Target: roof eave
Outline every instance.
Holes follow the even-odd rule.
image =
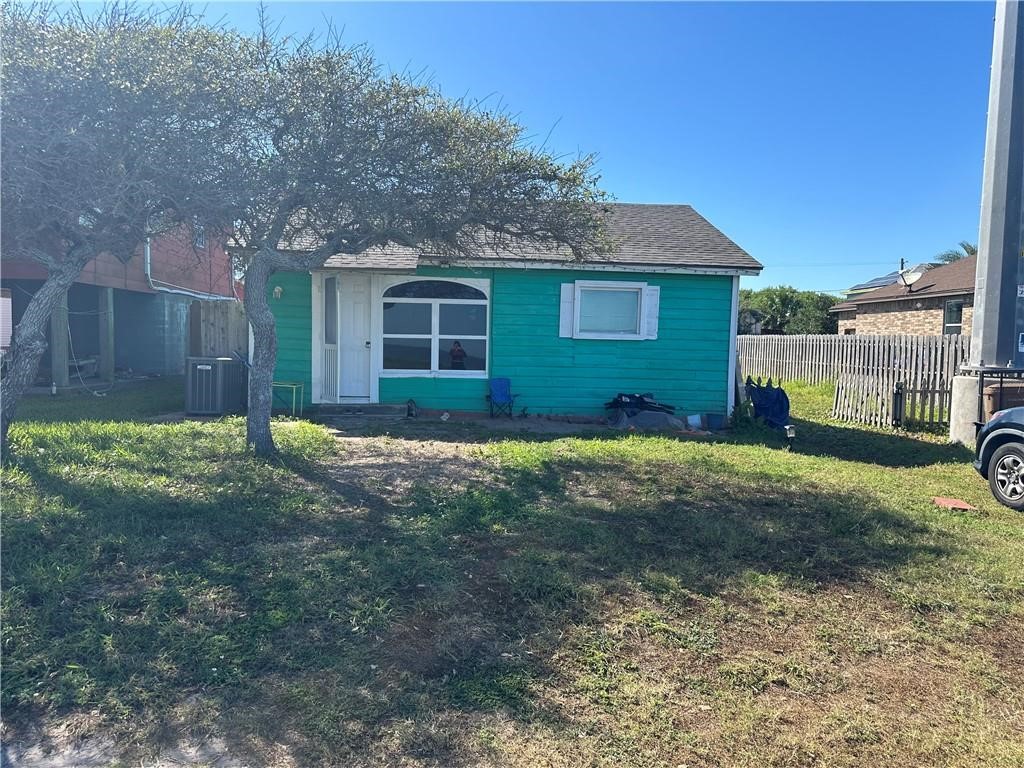
[[[554,269],[592,271],[637,272],[651,273],[712,274],[755,276],[762,272],[763,266],[724,264],[702,264],[635,262],[627,262],[607,260],[595,261],[569,261],[559,260],[500,258],[446,259],[425,257],[420,260],[421,265],[440,266],[477,267],[550,270]]]
[[[872,304],[879,303],[908,301],[921,298],[939,298],[951,296],[968,295],[974,295],[974,288],[964,289],[962,288],[939,291],[932,291],[916,293],[910,293],[901,295],[858,299],[851,302],[855,307],[862,304]]]

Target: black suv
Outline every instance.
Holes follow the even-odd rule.
[[[975,469],[988,480],[993,495],[1002,504],[1016,510],[1024,510],[1024,406],[997,411],[980,430],[977,436]]]

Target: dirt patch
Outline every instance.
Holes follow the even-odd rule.
[[[485,483],[487,476],[487,464],[482,457],[479,447],[469,444],[436,440],[399,437],[360,437],[337,432],[336,436],[343,450],[343,457],[328,470],[329,477],[345,486],[360,486],[380,492],[387,492],[396,496],[406,493],[412,486],[425,483],[461,486],[471,483]]]
[[[39,735],[34,739],[9,742],[5,739],[0,758],[1,768],[106,768],[122,764],[125,746],[116,744],[113,739],[95,735],[87,738],[71,739],[63,732]],[[215,739],[200,743],[183,743],[140,758],[132,763],[143,768],[179,768],[186,766],[209,768],[246,768],[248,763],[232,755],[223,741]]]

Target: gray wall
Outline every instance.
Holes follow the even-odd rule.
[[[192,298],[163,293],[147,294],[117,290],[114,295],[115,339],[116,367],[124,369],[130,368],[137,373],[162,374],[182,374],[188,343],[188,312]]]

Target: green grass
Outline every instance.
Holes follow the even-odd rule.
[[[776,434],[749,424],[726,439],[682,440],[665,436],[506,436],[490,441],[478,430],[438,424],[397,424],[391,434],[335,441],[322,428],[302,422],[275,422],[281,459],[262,463],[244,453],[242,420],[171,424],[130,423],[166,407],[158,398],[85,403],[73,414],[39,414],[11,429],[13,463],[3,471],[3,709],[9,735],[41,725],[115,736],[127,762],[167,744],[217,735],[238,759],[253,765],[921,766],[1024,765],[1024,517],[995,505],[964,452],[931,435],[894,434],[830,422],[828,388],[789,386],[799,435],[791,451]],[[979,508],[969,514],[935,508],[933,495],[957,496]]]
[[[86,420],[96,421],[141,419],[184,410],[184,381],[182,376],[170,376],[136,382],[120,382],[111,390],[104,384],[93,389],[98,395],[86,390],[57,396],[35,395],[24,397],[18,405],[17,419],[35,422],[70,422]]]

